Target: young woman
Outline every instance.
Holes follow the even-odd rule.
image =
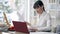
[[[35,25],[31,25],[32,27],[31,26],[30,30],[37,31],[51,31],[51,19],[50,14],[45,11],[43,2],[41,1],[36,1],[33,7],[36,11],[37,13],[37,21]]]
[[[36,19],[37,17],[36,21],[37,21],[35,25],[31,25],[30,23],[26,23],[31,26],[30,27],[29,29],[33,31],[51,31],[51,19],[50,14],[45,11],[43,2],[41,1],[36,1],[34,4],[33,8],[34,8],[37,13],[36,17],[37,15]],[[21,17],[22,21],[24,21],[23,14],[22,16],[20,15],[18,16]],[[20,14],[19,12],[17,13]]]

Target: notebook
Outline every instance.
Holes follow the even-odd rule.
[[[27,27],[26,22],[24,22],[12,21],[15,29],[15,31],[25,33],[29,33],[29,31]]]

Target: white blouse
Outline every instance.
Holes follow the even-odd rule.
[[[37,17],[36,22],[33,26],[32,24],[32,27],[36,27],[39,31],[44,30],[51,30],[51,19],[50,14],[46,13],[48,12],[43,12],[39,17],[39,15],[38,13],[36,19]]]
[[[35,15],[38,16],[36,18],[36,22],[35,20],[36,23],[34,25],[33,23],[31,27],[36,27],[39,31],[44,30],[51,30],[51,18],[50,14],[44,11],[39,17],[39,14]],[[21,15],[18,13],[20,20],[18,21],[24,21],[25,17],[24,19],[24,15],[25,14]],[[34,18],[34,17],[33,16],[33,18]],[[30,18],[30,20],[31,20],[31,19]]]

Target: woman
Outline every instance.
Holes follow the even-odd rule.
[[[51,18],[49,14],[45,11],[43,2],[41,1],[36,1],[33,7],[36,11],[37,13],[37,21],[35,25],[31,25],[32,27],[31,26],[30,30],[35,31],[51,31]]]

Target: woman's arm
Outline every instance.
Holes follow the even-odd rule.
[[[38,30],[51,30],[51,19],[50,15],[47,15],[46,22],[46,26],[44,27],[37,27]]]
[[[47,25],[44,27],[38,27],[36,28],[40,31],[44,31],[45,30],[46,31],[51,29],[51,24],[49,19],[47,22]]]

